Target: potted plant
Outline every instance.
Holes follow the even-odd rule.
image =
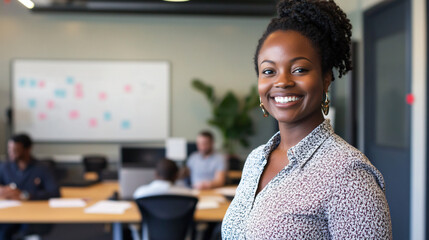
[[[248,137],[253,135],[253,121],[249,114],[252,109],[259,106],[259,96],[256,85],[252,86],[249,93],[243,98],[237,97],[232,91],[228,91],[222,98],[217,97],[212,86],[203,82],[199,79],[194,79],[192,82],[192,86],[198,91],[205,95],[211,105],[212,111],[212,117],[208,120],[208,124],[218,128],[222,135],[223,141],[223,150],[231,157],[236,155],[236,146],[239,144],[244,147],[249,147]]]

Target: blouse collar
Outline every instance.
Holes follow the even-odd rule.
[[[331,126],[329,119],[326,119],[319,125],[310,133],[297,144],[289,149],[287,152],[288,158],[291,163],[296,163],[303,167],[306,163],[327,138],[333,134],[334,132]],[[263,149],[264,159],[268,159],[269,154],[277,147],[281,140],[280,133],[281,132],[277,132],[267,143]]]

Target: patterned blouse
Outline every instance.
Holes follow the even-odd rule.
[[[222,223],[222,239],[358,239],[392,239],[392,232],[389,208],[384,193],[385,187],[382,175],[369,161],[365,155],[350,145],[333,132],[329,120],[326,120],[286,153],[290,163],[282,170],[255,196],[259,180],[270,153],[280,144],[280,133],[275,134],[266,144],[257,148],[248,156],[243,170],[242,179],[237,189],[236,195],[231,204]]]

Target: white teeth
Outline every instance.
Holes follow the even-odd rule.
[[[286,97],[276,97],[274,98],[277,103],[286,103],[296,101],[300,99],[300,97],[294,96],[288,96]]]

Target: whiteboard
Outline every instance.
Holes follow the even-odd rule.
[[[164,61],[92,61],[70,60],[14,60],[12,64],[12,97],[13,129],[14,133],[23,132],[30,134],[35,141],[92,142],[112,142],[165,140],[169,134],[169,89],[170,67],[168,62]]]

